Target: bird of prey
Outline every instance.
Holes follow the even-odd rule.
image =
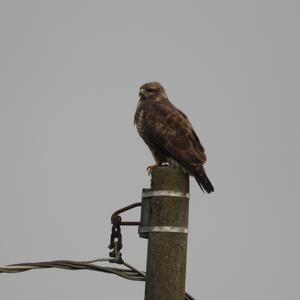
[[[203,166],[206,160],[205,150],[186,115],[172,104],[168,98],[164,88],[159,82],[150,82],[141,86],[139,93],[140,97],[134,119],[134,123],[139,134],[151,151],[157,165],[147,167],[150,172],[157,166],[168,165],[172,167],[179,167],[194,177],[203,191],[210,193],[214,191],[214,187],[207,176]]]

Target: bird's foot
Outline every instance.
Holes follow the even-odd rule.
[[[157,164],[149,166],[147,168],[148,175],[151,175],[154,169],[160,166]]]
[[[149,166],[147,168],[148,175],[151,175],[154,170],[158,167],[168,167],[170,164],[167,162],[162,162],[161,164],[157,164]]]

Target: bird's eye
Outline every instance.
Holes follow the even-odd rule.
[[[147,91],[150,92],[150,93],[154,91],[154,89],[152,88],[148,88]]]

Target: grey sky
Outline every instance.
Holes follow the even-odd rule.
[[[0,236],[1,240],[0,265],[19,262],[59,259],[85,259],[107,256],[110,229],[109,218],[114,210],[140,200],[141,189],[149,186],[150,181],[145,168],[154,161],[133,127],[133,117],[138,99],[138,88],[144,82],[156,80],[163,84],[173,102],[188,115],[207,151],[208,159],[206,170],[217,191],[212,195],[204,195],[192,178],[191,185],[190,229],[188,251],[187,289],[196,299],[221,300],[298,300],[300,296],[299,196],[298,187],[300,160],[299,112],[300,26],[298,1],[28,1],[2,1],[0,5],[0,142]],[[0,276],[0,298],[4,300],[65,299],[143,299],[144,285],[104,274],[85,271],[44,270]],[[124,229],[124,259],[144,270],[146,259],[146,241],[139,239],[135,229]],[[131,213],[127,218],[138,219],[138,213]]]

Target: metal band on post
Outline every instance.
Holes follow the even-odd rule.
[[[140,227],[139,229],[139,233],[159,232],[176,233],[182,233],[186,234],[188,233],[188,229],[186,227],[172,226],[147,226],[145,227]]]
[[[179,191],[174,191],[164,190],[158,191],[146,190],[142,192],[142,199],[154,197],[177,197],[189,199],[189,193],[183,193]]]

